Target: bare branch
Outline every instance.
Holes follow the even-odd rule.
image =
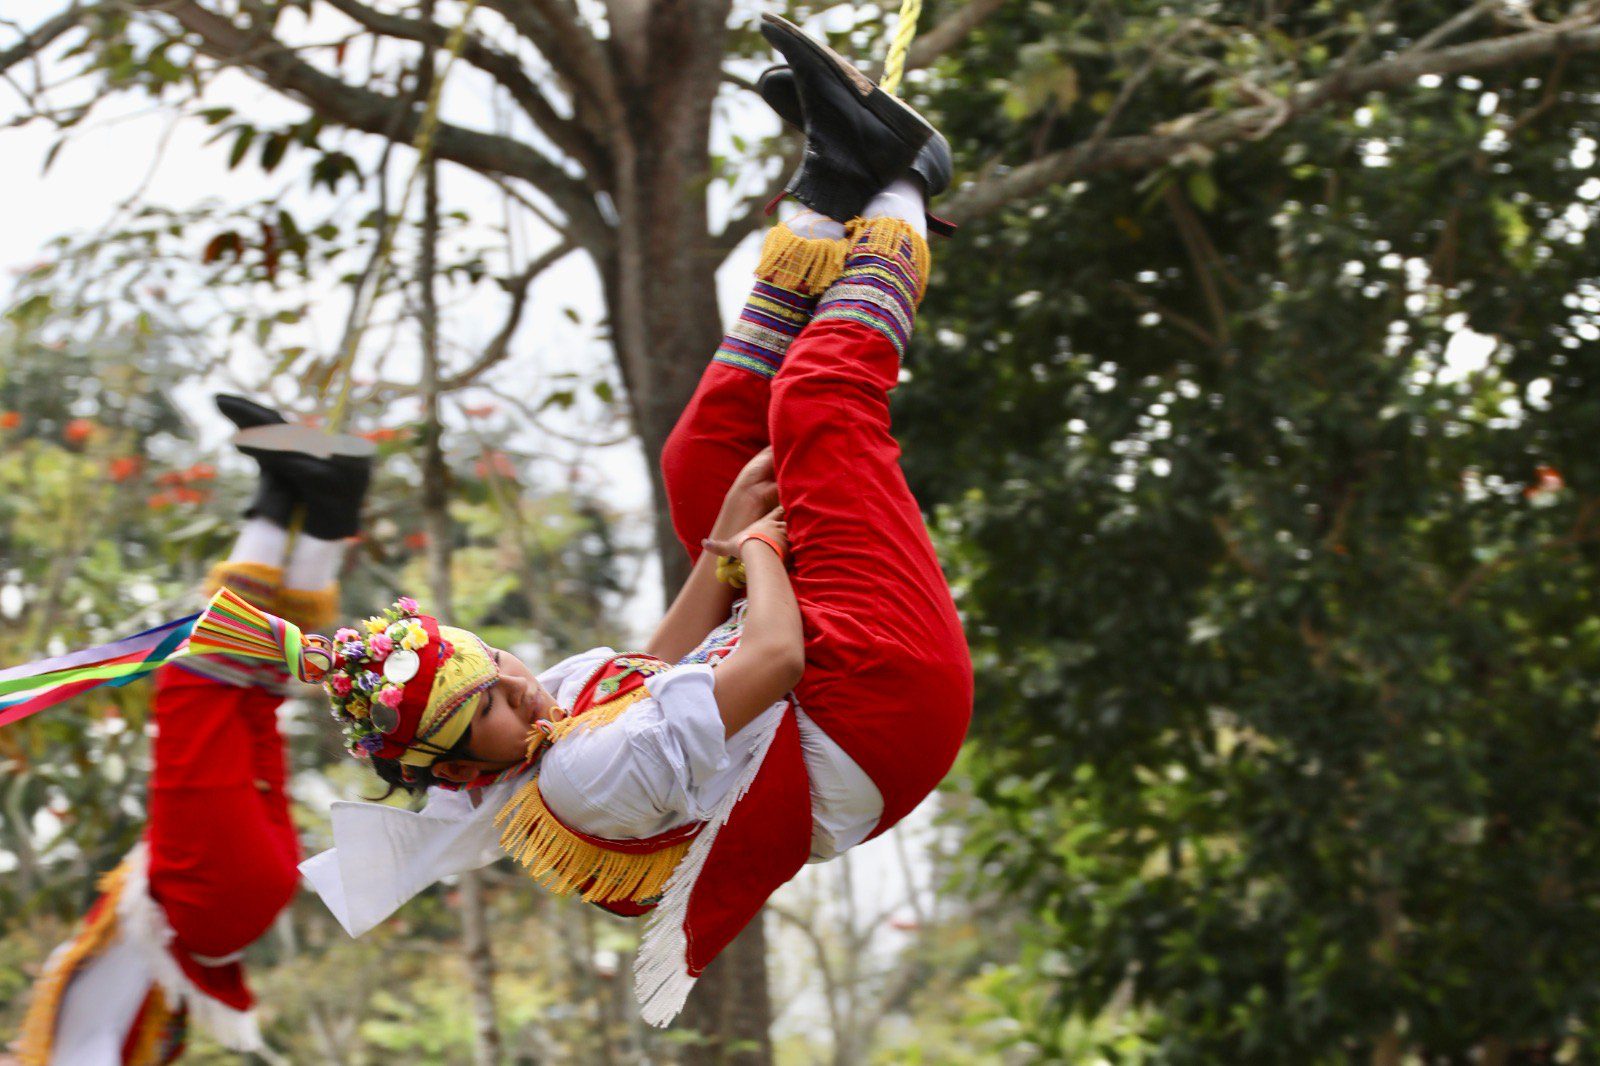
[[[1503,0],[1478,0],[1467,8],[1438,26],[1418,40],[1413,47],[1413,51],[1422,52],[1431,50],[1468,26],[1488,11],[1503,2]]]
[[[575,249],[575,245],[567,239],[538,257],[525,269],[504,284],[512,300],[506,319],[501,328],[479,356],[466,368],[441,380],[438,387],[441,392],[455,391],[473,384],[479,376],[509,355],[510,344],[520,324],[525,306],[527,294],[533,280]]]
[[[81,5],[75,3],[59,15],[47,20],[31,32],[24,34],[22,40],[12,47],[0,53],[0,73],[4,73],[13,66],[36,56],[69,31],[82,24],[87,15],[97,9],[99,5]]]
[[[941,22],[920,34],[914,43],[907,60],[907,69],[918,69],[926,67],[957,46],[979,25],[1006,5],[1009,0],[970,0],[967,4]]]
[[[244,28],[191,0],[136,0],[141,9],[168,15],[197,37],[200,50],[212,58],[236,64],[270,86],[308,104],[325,120],[357,130],[410,141],[421,119],[421,111],[410,99],[400,99],[350,84],[311,66],[263,28]],[[480,172],[502,174],[528,181],[543,190],[569,217],[575,226],[604,228],[588,188],[540,152],[512,138],[440,122],[434,144],[435,155]]]
[[[518,58],[491,46],[475,35],[467,35],[460,57],[495,79],[542,132],[604,185],[608,170],[600,147],[576,122],[559,114],[537,85],[527,76]],[[444,47],[450,33],[449,29],[437,23],[380,12],[357,0],[326,0],[334,7],[370,31],[384,36],[427,44],[435,48]]]
[[[581,20],[573,7],[558,0],[485,0],[486,5],[501,15],[526,39],[536,47],[571,90],[575,108],[581,113],[585,103],[597,110],[607,124],[621,123],[623,116],[621,101],[609,60],[599,42]]]
[[[1056,152],[964,189],[952,197],[942,213],[958,222],[971,221],[1057,184],[1105,172],[1147,169],[1166,164],[1192,150],[1215,148],[1253,136],[1265,126],[1298,117],[1333,102],[1356,99],[1368,93],[1407,88],[1424,74],[1446,75],[1493,69],[1559,55],[1600,51],[1600,27],[1592,24],[1578,28],[1539,29],[1504,37],[1424,52],[1413,51],[1343,72],[1335,77],[1299,87],[1282,104],[1247,107],[1222,115],[1195,113],[1166,124],[1172,132],[1110,138],[1096,147],[1086,144]]]

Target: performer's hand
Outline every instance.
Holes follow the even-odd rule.
[[[777,489],[772,452],[770,446],[752,458],[740,472],[728,489],[711,533],[712,538],[725,539],[760,519],[778,504]]]
[[[752,504],[759,507],[757,514],[765,514],[778,504],[773,448],[769,445],[750,460],[736,478],[729,492],[742,492]]]
[[[782,508],[778,507],[732,536],[724,538],[714,537],[705,539],[702,543],[706,550],[722,556],[738,556],[742,544],[751,534],[761,534],[773,540],[788,552],[787,526]]]

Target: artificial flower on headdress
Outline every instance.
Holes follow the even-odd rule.
[[[473,633],[439,624],[436,618],[422,614],[416,600],[403,596],[380,614],[368,618],[358,627],[340,628],[332,639],[334,662],[322,684],[331,702],[333,716],[343,725],[347,749],[353,756],[395,758],[406,766],[428,766],[462,737],[471,719],[466,712],[474,697],[491,687],[499,677],[489,649]]]

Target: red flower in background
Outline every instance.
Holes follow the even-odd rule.
[[[400,437],[400,431],[394,428],[384,427],[360,433],[359,436],[371,442],[380,444],[392,442]]]
[[[17,428],[21,425],[22,418],[19,412],[9,410],[0,412],[0,430],[12,430]]]
[[[407,535],[404,539],[405,546],[413,550],[422,550],[427,546],[429,538],[427,533],[423,531],[419,531]]]
[[[217,472],[213,466],[207,463],[200,462],[194,464],[182,472],[181,476],[183,481],[205,481],[214,480]]]
[[[483,418],[491,416],[496,413],[498,409],[497,405],[491,404],[485,405],[462,408],[463,413],[472,418]]]
[[[1538,502],[1559,493],[1565,489],[1565,481],[1558,469],[1548,465],[1541,465],[1535,468],[1535,481],[1525,488],[1523,494],[1527,500]]]
[[[507,479],[514,479],[516,474],[515,466],[509,457],[503,452],[491,449],[485,451],[482,458],[477,460],[474,467],[476,475],[481,478],[488,477],[492,471],[494,476]]]
[[[76,418],[67,423],[63,431],[63,436],[66,441],[73,444],[81,444],[88,440],[94,435],[98,428],[93,421],[83,418]]]
[[[185,486],[181,486],[172,490],[172,494],[178,502],[186,504],[200,504],[206,502],[210,497],[209,491],[199,490]]]
[[[163,491],[148,495],[146,502],[147,507],[152,510],[164,510],[172,506],[174,502],[173,492]]]
[[[169,471],[160,475],[156,480],[157,486],[170,487],[181,485],[183,481],[183,476],[181,472],[173,471]]]
[[[113,458],[108,464],[108,473],[112,481],[121,483],[135,477],[143,470],[143,457],[136,456],[124,456]]]

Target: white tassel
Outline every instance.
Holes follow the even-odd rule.
[[[666,1027],[682,1009],[697,979],[688,973],[686,921],[690,897],[721,828],[727,822],[735,806],[751,788],[783,720],[794,705],[790,701],[768,724],[752,749],[752,758],[729,793],[719,802],[666,885],[661,902],[649,915],[634,966],[635,994],[643,1019],[654,1027]]]
[[[264,1047],[254,1010],[239,1011],[213,998],[193,984],[169,952],[168,945],[175,936],[160,905],[149,895],[147,846],[142,842],[130,852],[127,877],[116,903],[119,933],[128,941],[142,947],[155,979],[173,1006],[186,1005],[189,1020],[225,1047],[239,1051],[255,1051]]]

